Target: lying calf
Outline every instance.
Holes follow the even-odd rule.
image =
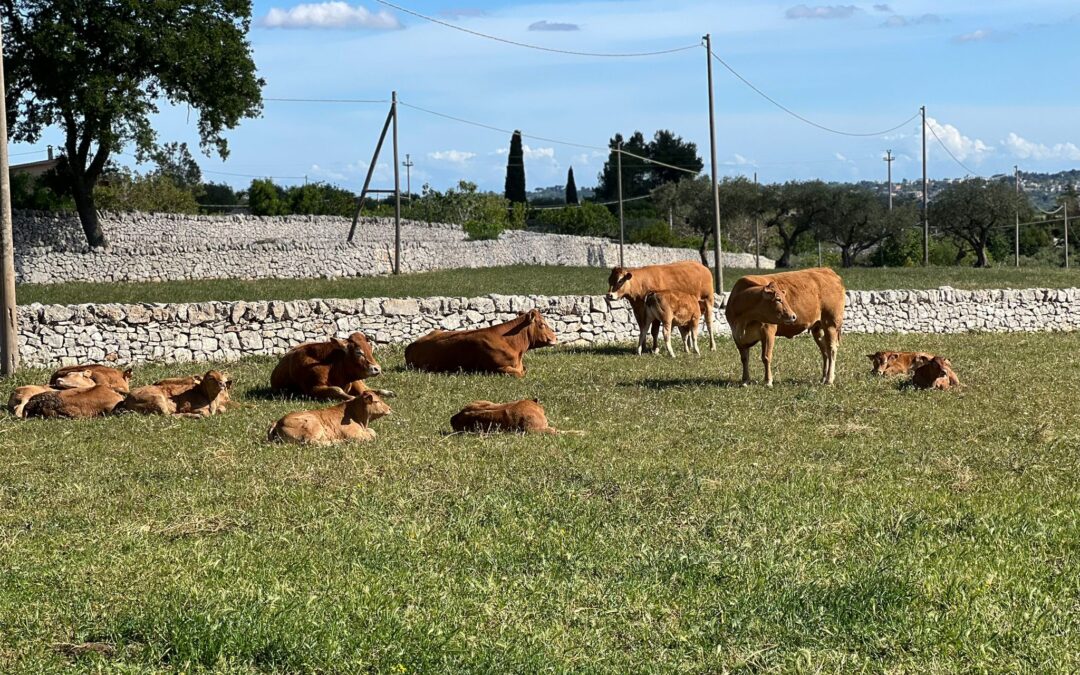
[[[374,391],[366,390],[350,400],[328,408],[292,412],[279,419],[268,432],[268,440],[296,443],[307,443],[325,445],[348,441],[365,441],[374,439],[377,433],[368,426],[371,422],[391,413],[390,407]]]
[[[94,384],[109,386],[120,393],[128,393],[130,379],[132,375],[132,369],[128,368],[122,371],[116,368],[95,364],[87,364],[63,367],[53,373],[50,379],[50,386],[59,389],[64,388],[60,383],[65,376],[75,373],[88,373]]]
[[[933,359],[935,355],[919,352],[880,351],[866,356],[872,361],[872,374],[886,376],[907,375]]]
[[[27,401],[23,409],[23,417],[59,418],[88,418],[110,414],[124,400],[124,396],[108,386],[98,384],[88,388],[53,390],[35,395]]]
[[[524,399],[509,403],[495,403],[488,401],[475,401],[469,404],[461,411],[452,417],[450,421],[452,428],[458,432],[509,432],[557,434],[561,433],[578,434],[582,432],[570,431],[560,431],[549,426],[544,409],[539,403],[538,399]]]
[[[960,386],[960,382],[949,361],[941,357],[934,357],[933,359],[916,369],[913,375],[911,384],[920,389],[948,390],[954,386]]]
[[[163,380],[158,384],[138,388],[130,393],[124,403],[121,409],[147,414],[174,415],[188,417],[207,417],[224,411],[232,403],[228,394],[233,382],[227,374],[215,370],[211,370],[201,376]]]
[[[60,390],[88,388],[96,385],[90,377],[89,371],[78,371],[67,373],[55,379],[53,386],[25,385],[16,388],[9,397],[7,407],[15,416],[20,418],[24,417],[24,409],[26,404],[34,395],[53,392]]]
[[[646,327],[658,321],[662,327],[667,350],[670,356],[674,357],[670,338],[673,324],[678,327],[682,337],[682,341],[687,353],[699,354],[697,340],[702,312],[698,297],[684,292],[663,290],[648,292],[644,298],[645,320]]]

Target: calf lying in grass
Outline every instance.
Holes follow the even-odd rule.
[[[916,369],[929,362],[934,358],[933,354],[918,352],[880,351],[866,356],[872,361],[872,375],[894,376],[911,374]]]
[[[51,418],[87,418],[110,414],[124,400],[124,396],[108,386],[96,385],[88,388],[54,390],[38,394],[29,399],[23,409],[24,416],[28,418],[34,417]]]
[[[495,403],[488,401],[475,401],[469,404],[461,411],[451,418],[451,427],[458,432],[508,432],[558,434],[562,433],[573,434],[582,434],[577,431],[560,431],[549,426],[544,409],[539,403],[538,399],[525,399],[508,403]]]
[[[90,371],[69,371],[59,376],[54,375],[52,386],[28,385],[17,387],[12,393],[9,398],[7,407],[15,416],[20,418],[24,417],[24,409],[28,401],[33,397],[39,394],[55,392],[61,390],[89,388],[95,386],[95,382],[91,378]]]
[[[66,388],[60,383],[68,376],[74,374],[84,374],[94,381],[89,385],[97,384],[107,386],[122,394],[128,393],[130,380],[133,371],[130,367],[122,371],[117,368],[95,364],[86,364],[63,367],[53,373],[50,379],[50,386],[59,389]]]
[[[920,389],[931,389],[945,391],[951,388],[960,386],[960,382],[949,361],[941,357],[936,357],[915,370],[910,384]]]
[[[375,439],[377,433],[369,427],[371,422],[391,413],[390,407],[374,391],[366,390],[350,400],[328,408],[292,412],[279,419],[268,432],[268,440],[325,445],[349,441],[366,441]]]
[[[146,414],[174,415],[194,418],[210,416],[224,411],[230,403],[229,390],[233,383],[227,374],[216,370],[210,370],[202,376],[164,380],[157,384],[138,388],[129,394],[121,409]]]

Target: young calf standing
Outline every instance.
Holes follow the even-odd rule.
[[[392,410],[375,391],[367,390],[350,400],[328,408],[293,412],[286,415],[277,421],[268,432],[268,440],[326,445],[348,441],[366,441],[375,439],[377,433],[368,426],[372,421],[390,414]]]
[[[702,310],[700,300],[695,296],[684,292],[663,290],[646,293],[644,304],[646,323],[658,322],[662,325],[665,344],[669,355],[674,358],[675,354],[672,348],[670,339],[673,323],[679,329],[686,352],[700,354],[697,343]],[[660,351],[654,348],[654,353]]]

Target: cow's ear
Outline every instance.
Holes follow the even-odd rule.
[[[866,355],[871,361],[875,361],[876,359],[877,354],[868,354]]]
[[[899,355],[895,353],[891,353],[886,356],[886,360],[887,362],[891,362],[895,361],[898,357]]]
[[[359,398],[366,403],[373,403],[375,396],[373,392],[369,390],[367,390],[360,394]]]
[[[540,399],[538,398],[533,398],[532,400],[533,402],[538,404],[540,403]]]
[[[620,281],[625,282],[629,280],[633,277],[632,272],[627,271],[622,277]]]
[[[90,370],[85,370],[80,372],[81,376],[88,379],[92,379],[93,372]]]
[[[129,367],[122,372],[122,377],[126,380],[130,380],[133,374],[133,368]]]
[[[526,313],[525,318],[525,324],[527,325],[533,323],[539,315],[539,311],[534,308]]]
[[[349,346],[348,342],[339,338],[333,337],[329,340],[335,347],[343,351],[347,351]]]

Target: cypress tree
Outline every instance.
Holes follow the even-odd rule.
[[[518,203],[526,204],[526,184],[522,140],[520,131],[515,131],[512,137],[508,157],[505,185],[505,197],[511,204]]]
[[[567,181],[565,190],[566,198],[566,203],[569,205],[578,205],[579,202],[575,180],[572,165],[568,171]]]

